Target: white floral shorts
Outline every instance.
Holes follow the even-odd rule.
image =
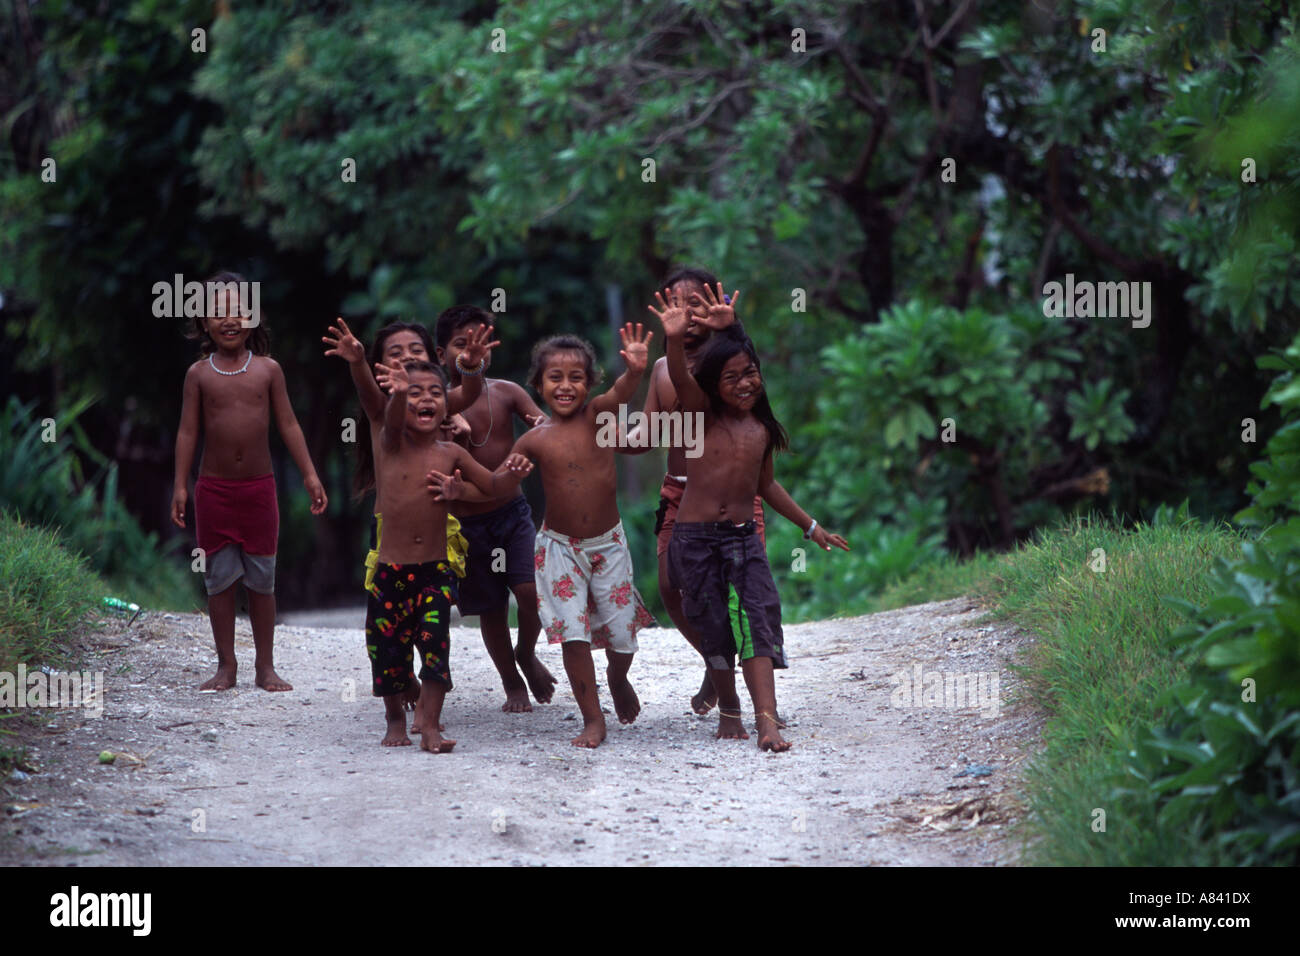
[[[594,649],[607,648],[618,653],[635,653],[638,649],[636,634],[639,629],[657,624],[633,583],[632,562],[621,522],[605,534],[585,539],[561,535],[544,527],[537,534],[534,561],[539,615],[549,643],[587,641]]]

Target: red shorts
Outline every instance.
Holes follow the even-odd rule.
[[[198,545],[210,556],[231,543],[241,545],[245,554],[259,556],[274,555],[277,549],[278,531],[278,509],[274,476],[268,474],[246,479],[221,479],[203,475],[196,480],[194,510]]]
[[[656,516],[655,532],[657,540],[656,548],[658,557],[663,557],[667,552],[672,535],[676,515],[686,487],[686,482],[671,475],[665,475],[661,488],[660,504]],[[763,500],[761,496],[755,496],[754,517],[757,532],[761,544],[765,549],[765,534]]]

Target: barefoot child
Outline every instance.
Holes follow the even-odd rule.
[[[457,581],[447,561],[446,527],[447,505],[427,492],[426,476],[432,469],[445,472],[462,471],[484,495],[502,495],[517,484],[533,466],[517,456],[510,457],[494,475],[481,466],[460,446],[439,440],[439,428],[446,414],[447,379],[440,367],[427,362],[409,362],[404,366],[378,366],[379,385],[390,391],[375,451],[378,511],[386,517],[387,530],[380,543],[377,568],[367,607],[366,644],[372,662],[373,694],[385,699],[387,729],[383,746],[408,746],[403,703],[414,649],[421,657],[419,713],[423,715],[421,748],[434,753],[449,752],[456,743],[440,735],[440,716],[445,695],[452,685],[448,664],[450,608]]]
[[[631,399],[647,364],[650,335],[629,323],[621,332],[627,369],[610,390],[588,402],[588,394],[597,381],[594,350],[585,340],[567,334],[550,338],[535,346],[529,382],[538,391],[551,413],[550,421],[525,433],[514,446],[515,453],[538,462],[547,501],[543,525],[536,535],[534,563],[541,621],[550,643],[562,643],[564,664],[584,721],[583,731],[571,741],[575,746],[595,748],[607,737],[595,679],[592,648],[606,648],[608,685],[620,722],[634,722],[641,705],[627,677],[637,646],[637,629],[655,624],[634,585],[631,560],[617,506],[614,449],[597,444],[597,415]],[[434,473],[430,480],[453,496],[461,493],[455,481]]]
[[[370,371],[382,362],[392,367],[410,361],[430,361],[433,354],[433,339],[421,324],[393,322],[380,329],[371,350],[369,367],[364,347],[340,316],[322,339],[328,347],[324,355],[342,357],[348,364],[364,413],[359,436],[354,496],[360,498],[375,490],[375,444],[379,438],[387,398]],[[446,432],[456,427],[451,423],[464,420],[456,413],[475,400],[482,388],[481,376],[468,376],[463,386],[447,393],[448,416],[440,427],[440,439],[451,440]],[[447,519],[448,561],[457,577],[465,577],[466,543],[456,519],[449,515]],[[466,353],[477,362],[499,343],[490,341],[493,329],[489,323],[468,334]],[[373,586],[382,536],[383,514],[375,511],[374,546],[366,556],[364,586],[368,594]],[[404,676],[409,679],[405,701],[407,707],[415,707],[419,697],[419,683],[412,672]],[[417,712],[412,729],[419,734],[422,722]]]
[[[701,647],[719,702],[718,738],[746,738],[734,682],[734,660],[738,653],[753,703],[760,750],[786,751],[791,745],[781,737],[776,712],[774,668],[785,668],[779,598],[753,516],[753,497],[758,492],[776,511],[805,530],[805,537],[827,550],[833,545],[848,550],[847,541],[820,528],[773,479],[773,452],[789,447],[786,433],[773,414],[763,388],[758,357],[748,337],[734,329],[718,333],[698,361],[694,375],[687,369],[683,338],[689,320],[682,301],[668,289],[666,298],[657,292],[660,309],[649,308],[662,320],[667,341],[668,368],[676,391],[686,411],[703,411],[706,417],[702,456],[687,460],[687,481],[667,555],[672,583],[682,594],[682,609],[700,635]]]
[[[457,501],[451,505],[469,547],[465,578],[461,584],[459,607],[462,616],[478,616],[483,642],[501,678],[506,697],[503,712],[530,712],[529,689],[540,704],[551,701],[556,680],[536,656],[535,647],[541,628],[534,575],[533,552],[537,532],[527,500],[517,487],[507,497],[483,502]],[[471,455],[488,470],[496,469],[511,451],[515,441],[513,423],[516,417],[532,426],[544,416],[524,389],[512,381],[485,378],[481,374],[491,360],[490,354],[482,361],[469,351],[473,326],[492,321],[492,316],[480,308],[462,305],[446,309],[436,321],[437,359],[446,370],[453,387],[472,377],[484,378],[481,396],[463,411],[470,430],[466,444]],[[508,618],[510,593],[517,599],[518,639],[512,650]],[[464,369],[481,373],[471,377]]]
[[[305,440],[290,403],[281,366],[267,355],[269,337],[259,315],[252,327],[245,327],[238,294],[214,290],[215,283],[242,283],[242,276],[221,272],[208,281],[210,316],[195,318],[191,337],[198,339],[203,357],[191,366],[185,377],[181,418],[176,444],[174,492],[171,507],[172,522],[184,529],[188,480],[200,432],[205,442],[194,492],[196,537],[205,559],[204,577],[218,662],[216,674],[200,686],[202,690],[223,690],[235,686],[237,666],[234,649],[236,582],[243,576],[255,646],[255,685],[269,691],[289,691],[293,687],[275,673],[273,656],[275,614],[274,575],[278,533],[278,507],[268,439],[268,424],[273,415],[279,432],[301,474],[311,501],[312,514],[324,513],[328,500],[309,456]]]

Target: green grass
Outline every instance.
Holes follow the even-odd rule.
[[[12,671],[20,661],[32,665],[67,663],[71,654],[64,642],[85,619],[98,610],[108,586],[90,569],[86,560],[63,547],[56,532],[28,525],[9,515],[0,512],[0,670]]]
[[[1030,696],[1048,715],[1042,754],[1029,765],[1026,776],[1030,812],[1028,862],[1061,865],[1190,865],[1205,861],[1208,848],[1154,828],[1154,799],[1135,787],[1122,799],[1115,793],[1123,782],[1120,758],[1134,728],[1159,723],[1162,717],[1157,700],[1163,691],[1184,679],[1187,666],[1176,658],[1167,638],[1187,618],[1164,602],[1166,595],[1203,605],[1212,594],[1208,575],[1216,558],[1238,555],[1243,537],[1225,526],[1210,527],[1191,521],[1125,529],[1096,517],[1076,520],[994,563],[975,593],[992,606],[994,616],[1014,621],[1039,635],[1022,670]],[[1105,832],[1092,829],[1098,809],[1105,811]],[[1105,552],[1105,572],[1095,571],[1098,548]]]

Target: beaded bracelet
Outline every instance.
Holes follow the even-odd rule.
[[[455,359],[455,363],[456,367],[462,374],[473,375],[481,374],[484,370],[486,366],[486,356],[482,358],[476,368],[470,369],[463,366],[461,360],[462,356],[458,354]]]

